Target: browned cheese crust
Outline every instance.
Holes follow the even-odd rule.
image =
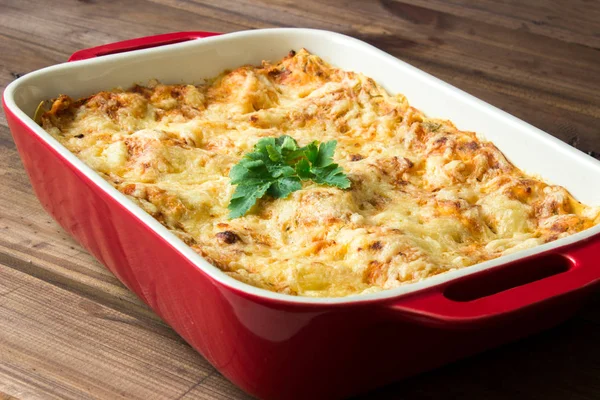
[[[599,208],[581,205],[562,187],[547,184],[515,168],[492,143],[479,139],[474,132],[459,131],[450,121],[430,118],[410,106],[402,95],[391,95],[365,75],[335,68],[303,49],[273,64],[265,62],[260,66],[244,66],[199,85],[165,85],[155,82],[125,90],[119,89],[97,93],[76,101],[61,95],[42,119],[42,126],[72,152],[218,268],[237,279],[269,290],[296,295],[328,297],[374,292],[412,282],[552,241],[588,228],[600,222]],[[260,138],[284,135],[290,135],[303,145],[316,141],[338,140],[335,160],[347,173],[353,185],[347,191],[305,182],[303,188],[284,199],[264,198],[245,217],[229,220],[227,207],[234,189],[228,177],[229,171]]]

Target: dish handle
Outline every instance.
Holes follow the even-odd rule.
[[[126,52],[182,42],[219,35],[222,33],[199,31],[188,31],[186,32],[176,32],[157,35],[138,38],[117,42],[90,48],[79,50],[72,54],[68,60],[70,62],[83,60],[106,55]]]
[[[462,278],[421,292],[388,305],[391,311],[421,322],[427,325],[456,329],[488,326],[537,306],[543,306],[546,302],[565,300],[565,296],[586,293],[600,284],[600,234],[572,245],[547,252]]]

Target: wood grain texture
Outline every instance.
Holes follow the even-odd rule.
[[[65,61],[74,50],[135,37],[182,30],[232,31],[265,27],[292,26],[328,29],[358,37],[529,122],[588,153],[600,157],[600,2],[596,0],[539,0],[535,1],[505,0],[384,0],[376,1],[258,0],[180,1],[172,0],[38,1],[0,0],[0,90],[23,73]],[[4,114],[0,114],[0,399],[87,399],[215,399],[248,398],[224,378],[54,223],[41,208],[32,192],[9,133]],[[574,318],[550,331],[379,390],[367,397],[417,399],[442,398],[484,399],[600,399],[600,295]]]

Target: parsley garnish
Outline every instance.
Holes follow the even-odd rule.
[[[299,147],[297,143],[292,137],[286,135],[276,138],[261,138],[254,147],[253,152],[248,153],[230,170],[231,183],[237,186],[229,204],[230,218],[242,217],[256,202],[260,198],[267,194],[275,198],[285,198],[291,193],[302,188],[301,181],[311,180],[319,184],[345,189],[350,187],[350,182],[340,166],[332,161],[337,143],[335,140],[324,143],[313,142],[303,147]]]

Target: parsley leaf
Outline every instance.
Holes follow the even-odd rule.
[[[312,179],[313,175],[311,172],[311,166],[309,161],[305,158],[304,158],[297,162],[295,166],[295,168],[296,172],[300,179],[304,180],[308,180]]]
[[[316,159],[313,163],[315,167],[319,168],[321,167],[325,167],[333,163],[333,157],[337,143],[336,141],[330,141],[325,143],[321,143],[319,146],[317,155]]]
[[[266,194],[276,198],[285,198],[291,193],[302,188],[302,181],[311,180],[319,184],[345,189],[350,187],[350,182],[340,166],[332,161],[337,143],[335,140],[324,143],[313,142],[303,147],[299,147],[297,143],[292,137],[285,135],[277,138],[262,138],[256,144],[252,152],[246,154],[230,171],[231,183],[237,186],[229,204],[230,218],[236,218],[245,215],[256,202]]]
[[[302,187],[301,181],[296,177],[286,177],[276,181],[272,183],[267,192],[270,195],[275,198],[283,198],[287,197],[290,193],[301,189]]]
[[[235,218],[243,216],[256,202],[258,198],[262,197],[272,184],[272,182],[265,182],[267,183],[255,184],[246,184],[238,185],[232,197],[229,205],[230,213],[230,218]]]

